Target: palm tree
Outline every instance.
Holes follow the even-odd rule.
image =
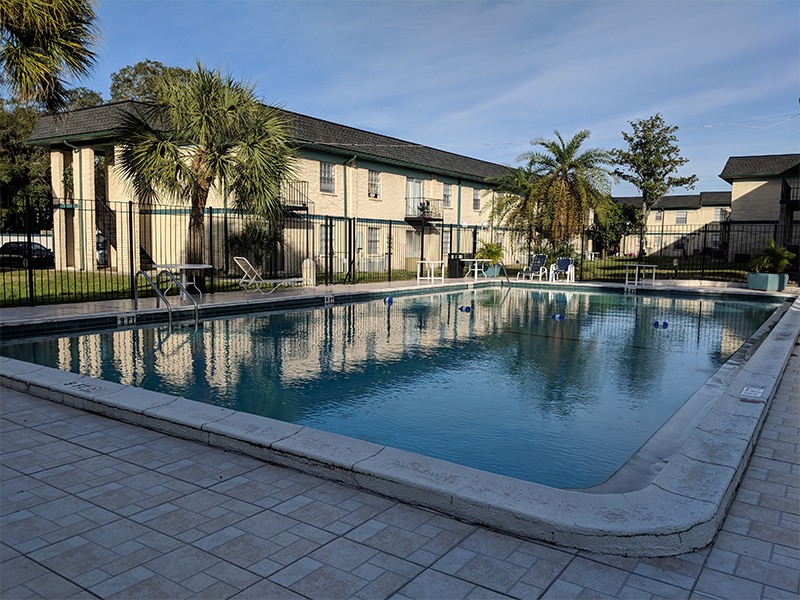
[[[30,101],[43,106],[52,113],[66,107],[67,97],[66,79],[86,76],[94,65],[95,55],[91,48],[97,43],[99,35],[95,21],[95,0],[1,0],[0,5],[0,35],[3,41],[3,47],[0,51],[0,74],[3,84],[8,86],[22,101]]]
[[[534,184],[535,178],[530,169],[519,167],[501,176],[490,178],[490,182],[496,184],[496,194],[492,203],[490,217],[493,222],[504,225],[510,229],[514,237],[524,242],[529,255],[532,253],[533,248],[539,245],[539,236],[541,232],[540,216],[541,212],[538,202],[538,197],[534,194],[535,188]]]
[[[527,161],[527,168],[531,175],[532,196],[536,201],[544,235],[555,245],[566,244],[583,230],[590,209],[595,208],[608,199],[610,191],[610,182],[607,169],[602,165],[609,165],[612,161],[610,154],[605,150],[594,148],[579,153],[580,146],[591,135],[588,130],[580,131],[567,143],[556,129],[557,140],[538,138],[532,141],[530,145],[544,147],[545,152],[537,150],[522,154],[517,161]]]
[[[216,187],[232,190],[234,204],[239,208],[253,213],[266,222],[276,222],[282,215],[281,184],[293,177],[294,152],[291,146],[288,125],[281,111],[258,102],[253,86],[233,79],[231,74],[205,68],[199,64],[186,80],[175,74],[167,74],[158,83],[154,102],[137,111],[122,114],[120,165],[122,173],[130,180],[137,198],[143,203],[151,203],[165,197],[172,200],[190,201],[191,205],[186,262],[197,264],[203,263],[204,213],[210,190]]]

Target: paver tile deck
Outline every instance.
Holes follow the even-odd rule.
[[[555,598],[800,598],[800,344],[796,344],[758,441],[755,452],[720,533],[709,547],[690,554],[665,558],[634,558],[594,554],[525,540],[461,522],[450,517],[250,458],[100,417],[0,387],[0,598],[21,598]]]

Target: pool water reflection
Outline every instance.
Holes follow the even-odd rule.
[[[371,302],[202,322],[198,330],[157,328],[107,332],[2,345],[0,352],[6,356],[313,427],[555,487],[584,487],[600,483],[618,469],[758,328],[778,305],[773,303],[541,291],[500,288],[393,298],[393,303]]]

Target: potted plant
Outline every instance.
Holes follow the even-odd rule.
[[[482,242],[481,247],[475,255],[476,258],[485,259],[491,261],[484,271],[487,277],[499,276],[499,266],[496,264],[501,261],[503,257],[503,253],[502,246],[498,244]]]
[[[775,240],[769,239],[761,250],[750,262],[748,266],[751,271],[748,275],[748,287],[752,289],[770,291],[782,291],[788,283],[788,274],[783,273],[795,257],[795,254],[782,247],[776,245]]]

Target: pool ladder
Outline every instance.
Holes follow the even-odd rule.
[[[499,260],[497,264],[501,266],[505,275],[507,282],[510,286],[510,280],[505,266],[503,262]]]
[[[136,275],[134,285],[134,290],[133,309],[138,311],[138,286],[139,276],[143,276],[150,285],[157,295],[156,304],[156,308],[159,308],[162,299],[168,310],[169,329],[172,330],[172,307],[164,294],[156,284],[161,282],[161,277],[164,275],[171,279],[173,284],[179,289],[179,293],[183,296],[188,297],[194,306],[195,320],[195,329],[198,325],[199,319],[199,307],[197,302],[186,289],[174,276],[169,270],[164,269],[157,275],[155,284],[146,272],[139,270]]]

